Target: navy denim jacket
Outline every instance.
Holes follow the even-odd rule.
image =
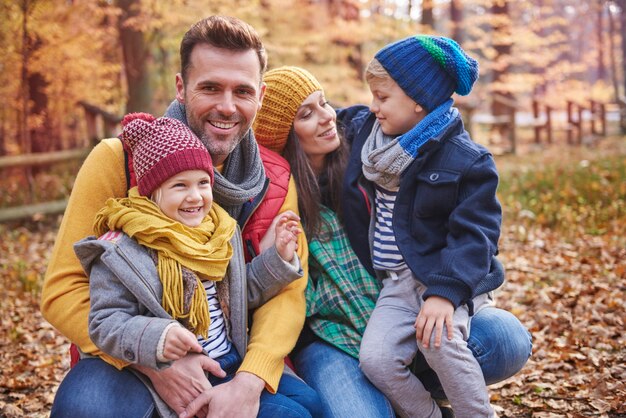
[[[402,175],[393,215],[393,227],[397,244],[408,266],[416,277],[428,287],[424,298],[435,295],[449,299],[455,307],[467,303],[472,311],[471,298],[498,288],[504,282],[504,269],[496,257],[502,216],[501,207],[496,196],[498,176],[493,157],[486,148],[472,141],[458,116],[444,133],[423,145],[418,156]],[[373,199],[373,185],[362,176],[360,155],[362,147],[370,132],[376,117],[363,105],[338,110],[338,119],[346,140],[351,144],[351,153],[345,176],[343,193],[344,223],[353,248],[366,267],[373,273],[370,253]]]

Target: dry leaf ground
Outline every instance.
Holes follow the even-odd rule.
[[[515,313],[532,332],[534,340],[533,356],[524,369],[513,378],[490,387],[491,398],[501,417],[626,417],[626,343],[624,325],[626,314],[626,182],[612,178],[614,167],[601,173],[597,192],[608,199],[602,204],[610,206],[609,217],[589,226],[589,214],[579,208],[596,207],[583,202],[577,210],[570,203],[556,204],[559,220],[551,223],[548,214],[541,211],[554,201],[569,202],[563,188],[555,187],[544,203],[529,200],[528,205],[537,204],[538,210],[530,211],[518,202],[501,195],[505,208],[505,217],[500,254],[507,268],[507,281],[498,295],[498,305]],[[0,224],[0,283],[4,291],[0,304],[0,364],[0,417],[47,417],[58,385],[69,367],[68,344],[41,316],[39,309],[40,286],[58,223],[57,216],[20,224]],[[591,147],[555,147],[531,151],[520,157],[504,156],[497,159],[503,179],[516,179],[524,173],[538,173],[547,167],[597,167],[607,157],[626,167],[626,144],[624,138],[608,138]],[[580,204],[579,190],[568,190]],[[521,187],[534,188],[544,186],[521,182]],[[598,206],[596,212],[608,213]]]

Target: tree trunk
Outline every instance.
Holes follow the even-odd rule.
[[[431,30],[429,31],[434,32],[435,23],[434,19],[433,8],[433,0],[422,0],[422,16],[421,23],[425,31],[427,26]]]
[[[603,39],[604,25],[604,0],[597,0],[597,6],[598,10],[597,19],[597,35],[598,55],[597,80],[606,80],[605,50]]]
[[[491,140],[496,143],[503,140],[509,140],[511,152],[515,152],[515,129],[514,122],[515,106],[512,93],[508,90],[494,89],[492,97],[491,108],[493,116],[502,117],[509,116],[510,123],[500,123],[495,125],[491,133]],[[494,43],[494,48],[496,52],[495,62],[501,62],[511,55],[512,47],[510,41],[511,25],[509,15],[509,5],[507,0],[495,3],[491,7],[491,11],[495,17],[494,22],[499,22],[492,27]],[[509,70],[505,65],[497,65],[493,71],[493,83],[499,85],[506,85],[503,79]]]
[[[615,27],[614,17],[609,7],[608,12],[609,36],[609,46],[610,50],[609,54],[609,58],[611,70],[611,79],[613,90],[614,98],[614,102],[619,102],[620,97],[618,75],[618,70],[615,55],[616,52],[615,39],[617,35]]]
[[[450,10],[451,32],[451,37],[460,44],[462,45],[464,40],[463,21],[463,7],[460,0],[450,0]]]
[[[622,56],[622,69],[624,88],[624,94],[626,97],[626,0],[617,0],[617,4],[619,5],[620,9],[620,25]],[[622,96],[619,101],[621,110],[620,115],[620,119],[621,131],[626,134],[626,99]]]
[[[29,126],[29,133],[31,145],[31,152],[46,152],[51,150],[54,145],[51,134],[52,128],[52,124],[49,116],[48,101],[46,90],[48,84],[42,73],[37,72],[30,72],[27,76],[29,101],[32,105],[29,111],[31,115],[35,116],[41,121],[35,126]],[[31,46],[30,51],[31,55],[41,48],[42,43],[40,38],[36,35],[31,35],[36,38],[30,42]]]
[[[32,153],[32,148],[29,125],[30,105],[30,100],[29,85],[28,81],[29,77],[30,43],[30,38],[28,30],[28,19],[33,2],[30,0],[22,0],[21,4],[22,18],[22,57],[21,80],[21,92],[22,112],[21,119],[19,124],[20,128],[20,141],[22,153]],[[24,168],[24,175],[29,191],[30,199],[34,201],[34,181],[32,169],[29,165]]]
[[[119,23],[119,32],[123,54],[124,66],[128,89],[128,95],[126,107],[126,112],[151,111],[152,97],[147,66],[149,57],[149,52],[144,37],[144,33],[132,26],[128,21],[140,15],[140,0],[117,0],[117,6],[121,9],[122,13]]]

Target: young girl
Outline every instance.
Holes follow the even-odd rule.
[[[96,216],[94,230],[100,238],[90,237],[75,244],[75,251],[90,279],[91,308],[89,318],[90,337],[101,350],[112,356],[147,367],[162,368],[192,352],[203,352],[217,361],[225,372],[222,376],[208,376],[214,386],[229,380],[236,371],[244,353],[238,353],[229,333],[229,302],[234,295],[230,295],[229,276],[247,274],[249,310],[260,305],[280,291],[287,284],[303,275],[296,253],[297,217],[286,213],[275,226],[276,243],[244,268],[240,234],[234,220],[220,207],[214,204],[212,195],[213,169],[210,154],[198,138],[180,121],[143,114],[131,114],[124,119],[121,139],[131,154],[138,187],[130,188],[127,199],[109,199]],[[315,402],[316,394],[303,383],[293,382],[299,390]],[[287,398],[286,402],[297,403]]]

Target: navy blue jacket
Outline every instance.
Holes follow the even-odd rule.
[[[428,288],[423,299],[435,295],[451,300],[455,308],[466,303],[472,312],[471,298],[497,288],[504,282],[504,269],[496,257],[502,214],[496,195],[498,176],[493,158],[486,148],[473,142],[464,128],[461,118],[457,117],[441,135],[431,139],[421,147],[419,155],[402,174],[393,215],[393,227],[398,247],[411,271]],[[338,120],[345,138],[351,145],[351,152],[345,175],[343,190],[344,225],[356,254],[369,271],[373,273],[370,245],[374,217],[370,216],[373,205],[373,184],[365,179],[361,170],[361,150],[372,129],[375,117],[366,106],[356,106],[338,110]]]

